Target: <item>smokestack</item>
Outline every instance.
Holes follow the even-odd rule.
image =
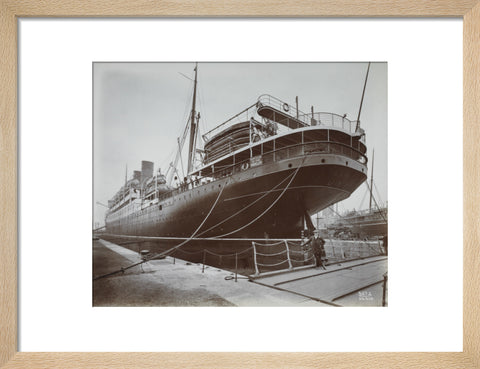
[[[133,173],[133,177],[134,179],[139,181],[140,183],[141,181],[141,171],[135,170]]]
[[[149,161],[142,161],[141,166],[141,182],[143,183],[144,180],[153,176],[153,171],[154,163]]]

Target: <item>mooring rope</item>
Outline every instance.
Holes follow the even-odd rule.
[[[280,241],[279,241],[275,243],[266,244],[257,242],[254,241],[255,245],[268,247],[275,246],[282,244],[284,244],[284,240]]]
[[[276,256],[287,253],[287,250],[283,250],[283,251],[275,253],[269,254],[265,254],[257,252],[255,253],[258,255],[266,257],[275,256]]]
[[[132,243],[140,242],[155,241],[178,241],[187,239],[190,237],[172,237],[150,236],[141,236],[123,235],[115,234],[105,233],[99,236],[107,236],[111,238],[130,239],[134,239],[138,241],[132,241]],[[269,239],[261,238],[243,238],[239,237],[235,238],[227,238],[207,237],[203,238],[199,237],[195,237],[194,240],[203,241],[249,241],[262,242],[266,240],[273,241],[284,242],[285,238],[280,239],[274,238]],[[298,241],[301,239],[286,239],[289,243],[291,240]]]
[[[189,252],[182,249],[177,249],[173,251],[178,251],[183,253],[189,255],[199,254],[203,252],[202,250],[197,251],[193,252]]]
[[[267,264],[259,263],[257,261],[257,265],[269,267],[277,266],[282,264],[289,261],[287,260],[289,259],[286,259],[278,263],[271,264]]]
[[[303,254],[304,254],[304,251],[290,250],[290,253]]]
[[[204,249],[205,252],[212,255],[220,257],[234,257],[242,254],[247,252],[248,251],[252,250],[253,247],[249,247],[249,248],[243,250],[239,252],[231,254],[218,254],[211,251],[207,249]]]
[[[301,164],[298,167],[294,173],[294,174],[287,185],[280,194],[270,206],[258,216],[243,226],[236,229],[236,230],[226,233],[215,237],[219,238],[230,235],[237,232],[242,230],[249,226],[259,219],[271,209],[282,197],[290,186],[293,181],[296,177],[306,158],[307,157],[304,157]]]
[[[177,245],[170,249],[160,253],[155,254],[149,257],[144,258],[141,262],[138,262],[131,265],[123,268],[123,267],[118,270],[93,278],[94,281],[99,279],[119,273],[136,266],[158,257],[167,255],[174,251],[178,249],[185,244],[193,239],[197,233],[204,224],[210,215],[217,204],[228,182],[228,179],[224,184],[216,199],[205,218],[189,238],[184,241],[178,245]]]
[[[233,214],[207,229],[201,232],[199,235],[200,236],[224,223],[229,220],[243,212],[268,195],[275,190],[281,185],[289,178],[296,173],[290,173],[290,174],[286,176],[283,180],[274,186],[273,188],[266,192],[261,196],[246,206],[241,208],[240,210]],[[220,236],[215,236],[218,237],[222,237]]]
[[[122,272],[122,273],[126,270],[159,257],[168,255],[192,240],[207,220],[216,206],[228,182],[228,179],[224,184],[209,212],[204,219],[191,236],[179,244],[163,252],[154,254],[145,258],[141,261],[109,273],[93,278],[93,280],[97,280],[109,276]],[[251,221],[233,231],[212,238],[219,238],[227,236],[242,230],[249,226],[259,219],[271,209],[282,197],[288,189],[297,175],[304,163],[306,158],[305,156],[302,161],[293,174],[288,176],[273,188],[249,205],[249,206],[258,201],[263,197],[275,190],[277,187],[291,176],[289,182],[272,204],[259,215]],[[200,235],[216,227],[224,222],[224,221],[220,222],[201,233]],[[244,208],[240,211],[226,219],[227,220],[232,218],[245,209]],[[150,237],[153,239],[161,237]],[[279,264],[269,265],[267,266],[274,266]],[[149,236],[144,238],[150,238]]]
[[[312,256],[304,260],[299,260],[291,259],[291,262],[294,263],[304,263],[308,261],[313,259],[314,257]]]

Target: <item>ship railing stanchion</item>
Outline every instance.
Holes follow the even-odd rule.
[[[257,275],[258,277],[259,273],[257,262],[256,251],[255,243],[256,242],[252,241],[252,244],[254,256],[255,273],[256,277]]]
[[[291,261],[290,252],[287,240],[284,240],[285,245],[287,253],[287,257],[289,266],[289,269],[292,269],[292,265]]]
[[[384,278],[383,285],[383,291],[382,302],[382,306],[385,306],[386,302],[386,294],[387,282],[388,276],[386,272],[383,277]]]
[[[235,282],[237,282],[237,276],[238,260],[238,254],[236,251],[235,256]]]
[[[206,251],[204,248],[203,253],[203,260],[202,273],[204,273],[205,265]]]

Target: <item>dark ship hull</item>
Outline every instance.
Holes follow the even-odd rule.
[[[303,227],[303,220],[306,215],[315,213],[331,205],[348,197],[366,178],[364,165],[353,161],[349,157],[329,154],[315,154],[280,161],[246,169],[239,168],[239,171],[216,181],[197,186],[191,189],[180,191],[168,198],[136,210],[137,204],[131,203],[125,207],[125,213],[131,214],[113,221],[107,219],[106,227],[108,233],[127,235],[171,237],[190,237],[196,231],[196,237],[219,237],[224,236],[234,238],[298,238]],[[205,223],[197,230],[206,217]]]

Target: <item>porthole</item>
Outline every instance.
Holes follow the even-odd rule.
[[[290,162],[288,165],[288,168],[291,168],[292,166],[292,164]]]
[[[348,161],[346,161],[346,165],[348,166]]]
[[[325,159],[321,159],[321,162],[324,163],[325,163]]]

